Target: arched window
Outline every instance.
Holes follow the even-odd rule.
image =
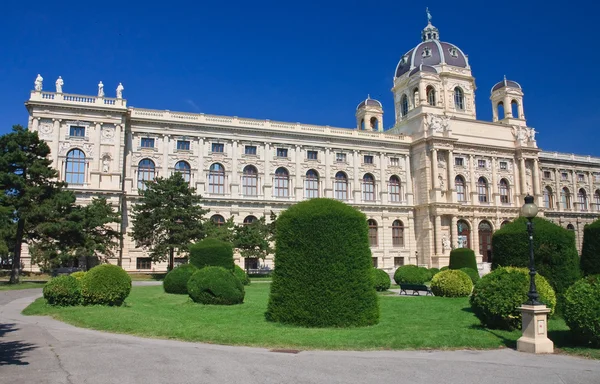
[[[224,217],[220,215],[216,214],[217,215],[213,215],[210,220],[218,227],[224,225],[225,221]]]
[[[436,105],[436,94],[435,89],[433,86],[429,86],[426,88],[426,92],[428,103],[429,105],[434,106]]]
[[[460,176],[456,176],[455,181],[455,185],[457,193],[457,201],[460,202],[465,202],[466,200],[465,185],[465,181],[463,177],[459,175]]]
[[[307,171],[306,175],[305,184],[305,198],[309,199],[312,198],[319,198],[319,176],[316,171],[311,169]]]
[[[243,171],[242,180],[242,192],[244,196],[258,196],[258,173],[257,168],[251,165],[247,165],[249,166],[244,167]]]
[[[225,194],[225,170],[223,166],[218,163],[213,163],[209,169],[208,180],[208,192],[211,194]]]
[[[376,117],[371,117],[370,122],[370,126],[373,131],[377,131],[378,129],[378,121]]]
[[[365,130],[365,123],[364,119],[365,118],[361,119],[360,125],[360,129],[363,130]]]
[[[571,231],[575,231],[575,227],[571,224],[568,224],[567,227],[567,229]]]
[[[489,222],[484,220],[485,221],[481,221],[478,227],[479,243],[479,254],[483,256],[483,262],[492,262],[492,227]]]
[[[78,149],[73,149],[67,153],[66,159],[65,174],[65,180],[68,184],[83,185],[85,181],[85,168],[86,158],[84,152]]]
[[[363,201],[374,201],[375,199],[375,182],[374,177],[370,174],[365,174],[363,177],[362,191],[363,193]]]
[[[248,225],[253,223],[258,220],[255,216],[251,215],[250,215],[245,218],[244,217],[243,225]]]
[[[416,107],[419,105],[419,95],[418,88],[414,88],[413,91],[413,106]]]
[[[369,221],[368,219],[368,231],[369,243],[371,247],[376,247],[378,244],[378,231],[377,222],[374,220],[370,219]]]
[[[456,109],[461,111],[465,109],[464,100],[464,95],[463,91],[460,87],[456,87],[454,90],[454,101],[455,107]]]
[[[340,171],[340,172],[336,173],[335,179],[335,183],[334,188],[335,198],[339,200],[347,200],[348,196],[348,179],[345,173]]]
[[[152,160],[148,159],[142,159],[138,164],[138,190],[145,190],[146,186],[145,182],[154,180],[155,176],[155,164]]]
[[[399,220],[395,220],[392,224],[392,243],[394,247],[403,247],[404,245],[404,227],[403,222]]]
[[[188,183],[190,182],[191,178],[191,169],[190,164],[185,161],[180,161],[175,164],[175,171],[176,173],[180,173],[184,180]]]
[[[403,117],[407,115],[409,110],[408,99],[406,95],[407,94],[403,94],[401,100],[401,114]]]
[[[464,220],[457,220],[457,248],[470,248],[470,228],[469,223]]]
[[[502,222],[500,226],[501,228],[508,224],[511,224],[509,223],[511,222],[506,220]]]
[[[510,202],[508,181],[504,178],[500,180],[499,186],[500,202],[503,204],[507,204]]]
[[[561,201],[563,209],[570,209],[571,207],[571,198],[569,189],[566,187],[565,186],[562,190],[561,195]]]
[[[551,187],[548,186],[544,188],[544,207],[548,209],[552,209],[553,207],[553,193]]]
[[[400,202],[401,200],[401,187],[400,180],[398,176],[394,175],[390,177],[389,182],[389,201],[392,202]]]
[[[275,180],[274,197],[289,197],[289,174],[286,168],[280,167],[275,172]]]
[[[511,108],[512,116],[515,118],[520,118],[519,113],[519,106],[517,101],[516,100],[512,100],[511,103]]]
[[[497,105],[497,109],[498,119],[504,119],[506,116],[505,107],[504,109],[504,104],[501,100]]]
[[[596,190],[594,195],[594,199],[595,209],[597,212],[600,211],[600,190]]]
[[[587,196],[586,191],[582,188],[581,188],[578,193],[578,199],[580,211],[587,211],[588,209]]]
[[[479,202],[482,203],[487,203],[488,201],[488,184],[487,180],[483,177],[480,177],[477,184],[478,188],[478,194]]]

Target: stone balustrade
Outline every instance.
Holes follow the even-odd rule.
[[[126,108],[126,100],[124,99],[83,95],[42,91],[32,91],[30,97],[30,101],[39,101],[59,104],[80,105],[85,105],[105,107],[115,107]]]

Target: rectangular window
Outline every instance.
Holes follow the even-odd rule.
[[[464,166],[464,159],[460,157],[456,157],[458,158],[455,158],[455,166]]]
[[[367,164],[373,164],[373,156],[371,155],[365,155],[364,158],[364,163]]]
[[[374,268],[378,268],[378,258],[376,257],[372,257],[372,263]]]
[[[595,182],[600,182],[600,173],[596,173],[595,172],[594,177]]]
[[[394,257],[394,267],[400,267],[404,265],[404,257]]]
[[[70,136],[73,137],[85,137],[85,127],[81,126],[71,126],[70,129]]]
[[[399,158],[393,157],[395,158],[390,158],[390,165],[393,166],[399,166]]]
[[[585,181],[585,177],[584,174],[578,174],[578,180],[579,182],[583,182]]]
[[[562,173],[561,174],[561,179],[564,180],[568,180],[568,173],[564,172]]]
[[[178,266],[181,265],[186,264],[188,263],[188,259],[184,257],[182,257],[176,258],[178,257],[174,258],[174,266]]]
[[[501,170],[507,170],[508,168],[508,163],[504,161],[500,161],[499,164]]]
[[[346,162],[346,154],[344,153],[336,153],[336,162]]]
[[[184,140],[178,140],[177,143],[177,150],[184,150],[189,151],[190,149],[190,141]]]
[[[317,160],[318,158],[318,152],[316,151],[307,151],[307,159],[310,160]]]
[[[551,172],[549,171],[544,171],[543,175],[545,179],[551,179]]]
[[[152,263],[151,258],[137,258],[136,261],[136,268],[139,269],[151,269],[152,267]]]
[[[248,155],[256,155],[257,153],[257,147],[255,146],[254,146],[249,145],[245,146],[245,154]]]
[[[224,144],[222,143],[212,143],[212,152],[215,153],[223,153],[224,151]]]
[[[141,138],[141,147],[144,148],[154,148],[155,143],[155,139],[153,138]]]
[[[486,168],[486,160],[478,160],[478,168]]]
[[[287,158],[288,156],[288,149],[286,148],[277,148],[276,152],[276,156],[278,157]]]

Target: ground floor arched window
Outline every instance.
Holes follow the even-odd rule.
[[[487,221],[481,221],[478,227],[479,245],[479,254],[483,256],[483,262],[492,262],[492,228],[491,224]]]
[[[457,223],[457,232],[458,236],[457,241],[457,248],[471,248],[470,237],[470,227],[467,222],[463,220],[459,220]]]

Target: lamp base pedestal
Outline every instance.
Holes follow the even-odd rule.
[[[554,344],[547,336],[547,315],[552,311],[544,305],[531,305],[525,304],[518,308],[522,314],[522,326],[523,336],[517,340],[517,350],[523,352],[541,354],[550,354],[554,352]]]

